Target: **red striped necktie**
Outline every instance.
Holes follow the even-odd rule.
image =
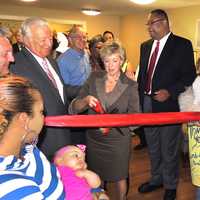
[[[156,47],[154,51],[151,56],[148,69],[147,73],[147,77],[146,81],[145,90],[146,93],[149,93],[151,86],[151,82],[152,76],[155,66],[155,64],[157,57],[159,49],[159,41],[157,41]]]
[[[57,86],[55,78],[54,79],[53,75],[50,70],[47,62],[45,58],[44,60],[43,58],[42,65],[44,69],[44,70],[49,78],[52,82],[54,86],[54,87],[58,89]]]

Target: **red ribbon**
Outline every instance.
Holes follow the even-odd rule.
[[[164,113],[160,113],[126,114],[106,114],[84,115],[73,115],[53,116],[49,116],[45,118],[45,125],[47,126],[66,127],[120,127],[127,126],[148,125],[154,125],[173,124],[182,123],[192,121],[200,121],[200,112],[166,112]]]
[[[99,101],[96,101],[96,106],[93,106],[92,109],[97,113],[101,114],[105,114],[106,113],[103,107]],[[108,135],[108,134],[110,130],[109,128],[100,128],[100,130],[104,135]]]
[[[92,109],[97,113],[101,114],[105,114],[106,113],[104,109],[103,108],[103,107],[99,101],[96,101],[96,106],[93,106]]]

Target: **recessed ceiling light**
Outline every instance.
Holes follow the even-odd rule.
[[[129,0],[134,3],[143,5],[148,4],[150,4],[156,1],[157,0]]]
[[[19,1],[26,2],[34,2],[38,0],[21,0]]]
[[[81,12],[87,15],[94,16],[98,15],[102,12],[98,9],[92,9],[88,8],[85,8],[81,9]]]

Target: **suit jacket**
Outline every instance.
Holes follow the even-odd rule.
[[[152,95],[156,91],[160,89],[164,89],[168,90],[171,95],[169,99],[163,102],[159,102],[152,99],[152,112],[168,112],[179,111],[178,101],[177,99],[180,93],[184,91],[186,86],[191,85],[196,76],[193,51],[192,45],[190,41],[184,38],[175,35],[171,33],[168,38],[157,63],[152,81]],[[146,80],[147,77],[146,74],[148,66],[148,63],[153,42],[152,39],[145,42],[141,45],[140,52],[140,67],[138,77],[138,85],[140,98],[141,108],[143,104],[144,93]]]
[[[14,54],[20,51],[20,49],[18,43],[15,43],[12,45],[13,51]]]
[[[22,50],[15,55],[15,63],[10,66],[10,71],[15,74],[25,77],[32,81],[32,82],[40,91],[43,97],[44,103],[44,111],[46,116],[59,115],[64,115],[68,114],[68,105],[69,103],[65,91],[65,86],[63,81],[60,75],[57,64],[53,59],[49,58],[48,59],[54,69],[60,78],[61,82],[63,83],[64,89],[64,95],[65,103],[63,103],[58,91],[54,86],[52,82],[48,77],[34,57],[26,48],[22,48]],[[39,146],[44,153],[50,158],[58,148],[71,143],[71,139],[70,132],[68,128],[44,127],[39,139]]]
[[[88,95],[92,95],[96,97],[101,103],[107,113],[126,113],[124,114],[131,113],[136,113],[140,112],[139,107],[139,102],[138,87],[136,82],[131,80],[123,73],[121,73],[119,80],[113,91],[112,95],[113,96],[108,99],[107,98],[104,94],[105,86],[106,72],[104,71],[100,71],[96,72],[93,72],[85,83],[81,89],[79,94],[77,98],[82,98]],[[71,113],[74,113],[81,112],[76,110],[73,106],[73,101],[70,107]],[[125,128],[121,128],[122,131],[125,131],[125,133],[129,133],[129,129],[127,127]],[[95,114],[96,112],[92,110],[94,109],[89,109],[88,112],[90,114]],[[89,107],[87,107],[83,109],[87,109]]]

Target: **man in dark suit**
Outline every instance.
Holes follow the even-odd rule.
[[[158,9],[152,11],[148,17],[147,28],[152,39],[145,42],[141,45],[140,54],[140,68],[138,78],[138,83],[141,107],[143,112],[175,112],[179,111],[178,101],[177,99],[179,94],[184,91],[185,87],[191,85],[196,75],[195,70],[192,45],[190,41],[184,38],[175,35],[170,31],[168,17],[165,11]],[[140,193],[150,192],[160,187],[164,186],[165,189],[164,200],[174,200],[176,197],[176,189],[178,181],[179,161],[179,147],[181,140],[181,133],[180,124],[169,125],[146,127],[145,132],[151,164],[151,179],[147,182],[141,185],[138,189]]]
[[[13,51],[14,54],[20,51],[23,45],[21,33],[20,29],[18,30],[17,31],[15,34],[16,43],[15,43],[12,45]]]
[[[55,61],[49,57],[52,47],[52,33],[46,20],[37,17],[33,17],[25,20],[22,24],[21,29],[21,33],[23,38],[24,46],[15,56],[15,63],[10,67],[10,71],[14,73],[25,77],[31,80],[40,90],[44,100],[44,111],[46,116],[59,115],[66,115],[68,112],[68,101],[69,95],[73,95],[72,91],[75,92],[75,90],[70,90],[70,88],[65,85],[61,77],[59,72],[58,67]],[[70,132],[68,128],[44,127],[43,132],[39,140],[39,146],[50,160],[57,149],[65,145],[71,144],[71,137]],[[69,92],[67,93],[67,89]]]

